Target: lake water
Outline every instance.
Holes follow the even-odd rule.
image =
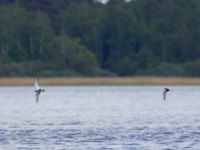
[[[173,91],[167,95],[167,99],[164,103],[162,96],[163,86],[54,86],[52,87],[44,87],[46,92],[42,93],[38,104],[35,103],[34,91],[33,87],[0,87],[0,149],[9,150],[17,149],[22,150],[37,149],[51,150],[55,149],[70,150],[118,150],[122,149],[129,150],[152,150],[171,149],[175,150],[180,149],[200,149],[200,86],[167,86]]]

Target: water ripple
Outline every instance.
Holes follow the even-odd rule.
[[[160,91],[161,87],[156,86],[148,87],[131,87],[123,86],[121,87],[46,87],[48,93],[44,93],[41,97],[40,102],[36,105],[34,101],[34,97],[32,89],[28,87],[21,87],[20,89],[16,87],[11,87],[12,96],[10,96],[9,88],[4,89],[0,88],[0,101],[2,113],[0,115],[0,149],[35,150],[45,149],[52,150],[56,149],[67,150],[113,150],[117,149],[134,150],[155,150],[160,149],[164,150],[185,149],[199,149],[200,145],[200,120],[199,111],[200,103],[197,97],[190,97],[191,92],[200,97],[200,87],[174,87],[176,91],[181,91],[181,93],[169,95],[168,101],[164,102],[160,99]],[[15,102],[17,98],[18,103]]]

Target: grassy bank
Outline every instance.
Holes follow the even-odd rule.
[[[200,78],[191,78],[163,77],[115,77],[109,78],[111,77],[101,78],[75,78],[67,78],[56,77],[52,78],[40,78],[40,83],[43,85],[200,85]],[[0,86],[12,86],[12,85],[16,86],[29,85],[33,85],[34,83],[35,78],[23,77],[13,77],[11,78],[0,78]]]

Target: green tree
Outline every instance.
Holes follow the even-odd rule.
[[[60,48],[66,64],[67,66],[68,67],[77,71],[78,72],[82,73],[84,75],[91,75],[97,73],[95,72],[98,68],[96,58],[94,54],[88,50],[85,46],[81,45],[79,40],[77,39],[73,39],[65,35],[58,37],[58,40],[60,44]]]

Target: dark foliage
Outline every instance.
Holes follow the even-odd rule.
[[[45,76],[108,76],[112,75],[129,76],[137,75],[170,76],[200,76],[200,60],[200,0],[132,0],[130,3],[123,0],[111,0],[105,5],[92,0],[0,0],[0,76],[34,76],[37,74]]]

